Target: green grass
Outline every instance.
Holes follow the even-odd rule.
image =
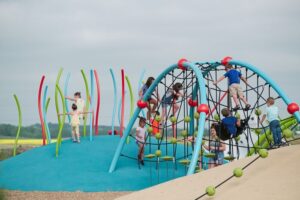
[[[0,200],[6,200],[5,193],[5,191],[1,189],[0,190]]]

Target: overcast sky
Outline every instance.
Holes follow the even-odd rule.
[[[60,67],[65,68],[61,83],[62,86],[67,73],[71,71],[71,77],[69,91],[70,96],[76,90],[84,91],[83,79],[80,74],[80,69],[84,68],[88,74],[88,69],[95,68],[99,71],[102,96],[100,119],[100,124],[109,124],[111,118],[113,94],[113,87],[108,68],[113,68],[120,83],[120,68],[124,68],[132,83],[136,94],[138,80],[142,70],[146,68],[146,76],[157,76],[165,68],[174,63],[181,57],[185,57],[192,61],[217,61],[225,56],[229,55],[236,59],[245,61],[258,67],[272,77],[283,89],[292,100],[300,102],[299,90],[300,54],[300,1],[294,0],[249,0],[245,1],[237,0],[182,1],[176,0],[169,1],[163,0],[142,1],[138,0],[118,0],[102,1],[98,0],[74,1],[66,0],[62,1],[18,0],[0,0],[0,113],[0,123],[8,123],[17,124],[17,112],[13,98],[13,94],[17,94],[22,105],[24,125],[38,122],[37,95],[39,82],[42,75],[46,76],[45,84],[49,86],[49,95],[52,97],[48,117],[51,122],[56,122],[54,102],[54,94],[55,80]]]

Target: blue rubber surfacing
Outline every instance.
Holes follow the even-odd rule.
[[[144,166],[140,169],[138,168],[137,161],[132,159],[121,156],[116,169],[115,173],[108,173],[112,157],[120,139],[120,136],[96,136],[91,143],[88,137],[82,139],[80,144],[74,143],[69,140],[63,141],[61,148],[59,157],[55,158],[55,144],[52,144],[32,149],[17,156],[0,162],[0,187],[4,189],[27,191],[79,191],[90,192],[113,191],[134,191],[142,189],[176,178],[186,175],[186,167],[177,162],[177,170],[174,170],[174,166],[172,162],[163,162],[159,164],[159,170],[157,171],[155,162],[146,162]],[[122,153],[135,158],[137,154],[137,146],[133,140],[125,147]],[[184,154],[182,145],[177,145],[177,157],[183,156]],[[165,156],[164,145],[161,146],[162,156]],[[156,150],[152,145],[152,153]],[[148,152],[147,146],[144,154]]]

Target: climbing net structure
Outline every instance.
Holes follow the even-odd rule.
[[[119,157],[122,156],[133,159],[138,161],[137,154],[128,155],[122,150],[125,145],[126,141],[125,137],[134,137],[134,131],[131,131],[137,119],[145,116],[141,110],[147,111],[147,102],[150,97],[158,101],[156,112],[151,114],[151,118],[147,122],[147,138],[144,144],[145,151],[145,162],[153,163],[157,171],[162,163],[173,163],[169,165],[176,171],[179,166],[184,168],[187,174],[191,174],[207,168],[210,162],[214,159],[216,155],[203,149],[202,146],[205,142],[208,146],[222,143],[226,145],[226,148],[224,160],[228,162],[232,161],[241,157],[250,156],[256,153],[261,149],[265,149],[274,148],[272,134],[268,123],[259,124],[266,107],[266,102],[269,97],[274,97],[277,106],[280,108],[280,124],[282,132],[282,144],[286,145],[294,134],[293,130],[297,127],[300,120],[299,108],[297,104],[291,102],[281,89],[265,74],[252,65],[238,61],[233,60],[228,57],[219,62],[191,63],[184,59],[166,69],[160,76],[158,76],[145,95],[137,104],[137,108],[125,130],[124,135],[116,151],[110,168],[110,172],[114,171]],[[243,129],[238,136],[228,138],[224,140],[213,139],[210,134],[210,130],[211,124],[215,123],[220,124],[222,117],[221,110],[226,107],[230,112],[230,114],[243,121]],[[240,109],[233,109],[235,106],[229,93],[228,82],[225,80],[217,85],[213,83],[226,73],[224,66],[228,64],[232,65],[234,69],[238,70],[246,80],[247,84],[241,83],[242,93],[251,106],[248,110],[245,105],[239,98]],[[171,102],[167,102],[168,95],[173,92],[175,84],[180,84],[179,96],[174,96]],[[137,167],[141,168],[140,162],[137,162]],[[219,130],[221,135],[223,130]]]

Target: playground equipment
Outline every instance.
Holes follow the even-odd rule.
[[[151,95],[160,100],[157,108],[158,112],[163,107],[164,99],[175,83],[182,83],[182,97],[173,100],[171,104],[166,106],[166,113],[162,116],[155,113],[147,125],[148,134],[145,146],[147,153],[145,157],[147,162],[154,162],[158,170],[161,163],[172,163],[173,169],[177,169],[178,165],[185,167],[187,174],[191,174],[207,167],[208,160],[216,156],[212,153],[208,153],[200,147],[204,140],[210,144],[211,138],[209,132],[210,124],[220,122],[222,108],[229,108],[232,115],[245,121],[240,136],[223,141],[229,150],[225,160],[230,161],[255,154],[261,149],[272,148],[272,135],[269,127],[259,124],[263,108],[266,104],[266,99],[271,96],[275,97],[278,106],[287,106],[287,112],[282,114],[280,123],[283,132],[282,136],[286,143],[293,134],[293,130],[298,124],[300,120],[299,106],[288,98],[275,82],[257,68],[249,64],[226,57],[220,62],[190,62],[185,59],[179,60],[177,64],[172,65],[157,77],[144,96],[142,100],[138,100],[135,112],[133,112],[134,104],[134,97],[131,84],[123,69],[121,71],[121,97],[119,109],[120,127],[119,133],[121,138],[110,167],[109,172],[114,172],[119,156],[122,156],[136,160],[136,155],[127,155],[122,153],[124,145],[132,137],[131,132],[136,120],[140,117],[146,117],[143,109],[147,107],[147,100]],[[243,90],[247,100],[251,102],[251,109],[245,110],[241,101],[242,108],[238,110],[233,109],[232,101],[228,91],[228,87],[226,83],[218,85],[213,84],[218,78],[224,74],[224,67],[227,63],[231,65],[245,76],[248,83]],[[81,71],[85,86],[86,100],[86,107],[97,110],[89,115],[89,139],[93,141],[93,132],[98,135],[98,126],[100,107],[100,90],[99,77],[96,70],[90,70],[90,83],[83,69]],[[51,135],[46,117],[50,96],[47,100],[48,85],[44,86],[45,76],[42,76],[39,87],[38,96],[38,107],[42,130],[43,145],[51,143]],[[66,76],[63,93],[60,86],[60,80],[64,71],[60,68],[55,85],[55,98],[56,112],[60,114],[60,104],[64,113],[68,112],[68,103],[65,98],[68,92],[68,85],[70,77],[70,72]],[[125,80],[128,86],[130,97],[130,120],[124,132],[125,96]],[[111,134],[114,135],[116,130],[114,124],[116,112],[117,92],[116,80],[112,68],[110,71],[114,86],[114,102]],[[56,156],[58,156],[61,145],[63,128],[66,117],[57,115],[59,130],[56,147]],[[84,120],[83,137],[86,135],[87,116]],[[140,90],[145,72],[143,70],[138,85]],[[179,155],[177,149],[184,148],[184,154]],[[94,81],[96,85],[97,95],[94,95]],[[179,108],[176,113],[174,104],[178,104]],[[158,98],[158,93],[162,94],[162,100]],[[137,161],[139,169],[141,165]]]
[[[90,83],[83,69],[80,71],[84,82],[86,98],[85,106],[87,110],[91,110],[95,111],[89,114],[89,137],[91,142],[93,139],[93,135],[99,135],[99,127],[98,127],[100,108],[100,102],[101,98],[100,93],[100,85],[99,76],[96,69],[90,70]],[[51,134],[48,126],[47,117],[47,112],[50,101],[50,97],[47,98],[48,85],[44,86],[45,76],[42,76],[39,87],[38,96],[38,106],[40,121],[42,129],[42,137],[43,145],[50,144],[51,142]],[[69,72],[65,78],[64,87],[64,93],[60,86],[60,80],[63,74],[63,69],[61,68],[58,73],[57,78],[55,84],[55,100],[56,114],[61,113],[60,108],[62,106],[62,113],[66,113],[70,112],[68,100],[64,97],[68,96],[68,87],[70,79],[71,74]],[[120,121],[120,128],[119,132],[121,135],[124,127],[124,122],[125,118],[124,114],[125,110],[125,79],[129,90],[130,98],[130,118],[133,114],[134,104],[134,100],[132,88],[129,77],[125,75],[124,69],[122,69],[121,72],[122,87],[120,105],[119,115]],[[66,118],[63,114],[63,116],[57,115],[57,117],[59,128],[56,147],[56,157],[59,153],[59,149],[61,145],[63,129]],[[114,105],[112,117],[112,129],[110,133],[113,135],[116,132],[114,123],[116,114],[117,90],[115,76],[112,69],[109,69],[113,80],[114,88]],[[86,136],[87,133],[86,128],[87,124],[88,116],[85,116],[83,123],[83,136]],[[67,117],[69,123],[72,121],[69,115]],[[93,93],[96,88],[96,95]],[[129,142],[129,138],[128,136],[127,142]],[[58,101],[60,97],[61,101]]]
[[[183,86],[182,92],[183,96],[173,102],[179,104],[179,110],[175,114],[173,106],[169,106],[165,117],[153,115],[153,119],[160,121],[160,126],[154,128],[160,128],[160,133],[154,136],[151,136],[152,129],[148,128],[148,133],[147,140],[145,144],[145,161],[150,163],[155,161],[157,170],[162,162],[172,162],[174,171],[179,163],[187,168],[187,175],[191,174],[201,169],[196,169],[197,163],[202,163],[202,168],[206,163],[203,158],[209,159],[216,155],[209,153],[205,153],[201,148],[202,140],[209,142],[211,139],[209,134],[204,137],[204,132],[209,130],[211,123],[218,123],[221,117],[219,112],[224,108],[229,108],[232,114],[238,118],[246,120],[245,128],[239,137],[219,142],[224,142],[229,150],[225,160],[230,161],[259,152],[259,149],[272,148],[272,136],[268,126],[259,124],[259,120],[268,97],[272,96],[276,98],[276,103],[280,107],[287,107],[287,112],[280,112],[281,126],[283,133],[283,139],[287,144],[292,134],[292,130],[299,124],[300,120],[299,106],[291,101],[274,81],[264,73],[254,66],[244,62],[234,60],[230,57],[226,57],[220,62],[190,62],[185,59],[179,60],[177,64],[172,65],[166,69],[163,73],[158,76],[147,91],[142,100],[137,102],[137,107],[132,117],[127,126],[116,150],[110,166],[109,172],[113,172],[116,168],[118,160],[120,156],[137,160],[135,155],[126,155],[124,152],[126,137],[131,136],[131,131],[137,119],[141,117],[140,113],[146,106],[147,99],[152,95],[154,91],[158,91],[164,96],[176,82],[180,82]],[[212,83],[225,73],[224,68],[226,64],[230,64],[244,75],[249,84],[244,87],[244,94],[252,106],[247,110],[243,108],[236,111],[233,108],[232,101],[228,93],[228,85],[225,83],[217,86]],[[177,155],[176,150],[181,144],[185,150],[183,155]],[[160,102],[157,108],[159,111],[162,106],[162,102]],[[241,156],[241,151],[247,152]],[[149,127],[153,125],[148,124]]]

